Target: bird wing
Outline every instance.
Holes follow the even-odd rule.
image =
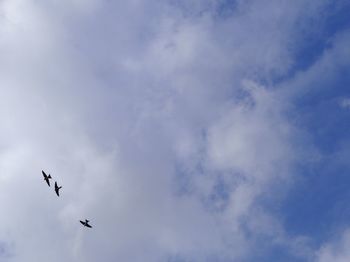
[[[50,188],[50,183],[48,178],[45,178],[45,180],[47,183]]]
[[[43,173],[44,178],[48,178],[47,177],[46,173],[42,170],[42,175]]]
[[[86,227],[92,228],[92,226],[87,223],[86,222]]]
[[[80,220],[80,223],[84,225],[85,225],[85,222],[84,222]]]

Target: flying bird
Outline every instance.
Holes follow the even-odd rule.
[[[52,178],[50,174],[49,175],[45,175],[47,174],[42,170],[42,173],[44,177],[44,179],[47,183],[49,187],[50,185],[50,181],[48,180]]]
[[[56,180],[55,182],[55,191],[58,197],[59,195],[59,191],[62,187],[63,186],[58,187]]]
[[[81,225],[82,224],[86,227],[92,228],[92,226],[88,224],[89,220],[85,219],[85,222],[80,220]]]

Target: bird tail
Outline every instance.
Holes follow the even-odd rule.
[[[49,173],[48,178],[52,178],[50,174]]]

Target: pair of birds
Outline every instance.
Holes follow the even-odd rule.
[[[53,179],[52,178],[50,174],[48,176],[42,169],[42,173],[44,177],[44,179],[47,183],[50,188],[50,183],[49,179]],[[58,197],[59,195],[59,191],[62,187],[61,185],[60,188],[57,184],[56,180],[55,183],[55,191]]]
[[[44,179],[50,188],[50,183],[49,179],[53,179],[52,178],[50,174],[48,176],[42,169],[42,173],[44,177]],[[80,223],[86,227],[92,228],[92,226],[88,224],[89,220],[85,219],[85,221],[81,221],[80,219]],[[63,186],[58,186],[56,180],[55,182],[55,191],[58,197],[59,195],[59,191],[62,187]]]

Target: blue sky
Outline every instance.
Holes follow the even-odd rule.
[[[224,0],[106,1],[89,0],[59,1],[4,0],[0,4],[0,125],[0,261],[12,262],[23,261],[122,261],[221,262],[290,261],[313,262],[341,262],[350,260],[350,209],[347,204],[349,194],[350,120],[350,2],[345,0],[335,1]],[[42,168],[63,186],[60,199],[45,185],[40,173]],[[79,219],[89,218],[94,229],[88,231],[80,227]]]
[[[302,177],[288,197],[287,204],[283,209],[286,213],[287,225],[295,232],[307,232],[318,236],[317,242],[321,242],[331,233],[332,228],[346,227],[349,213],[346,203],[348,195],[347,186],[349,182],[349,165],[339,158],[348,145],[350,124],[348,120],[350,112],[348,107],[341,106],[341,100],[349,97],[349,88],[350,83],[348,63],[346,59],[344,64],[335,62],[329,69],[331,75],[326,77],[322,76],[307,84],[318,86],[312,90],[292,100],[295,106],[295,116],[300,127],[308,133],[309,138],[307,142],[321,154],[322,159],[311,164],[302,164],[300,170]],[[294,71],[306,71],[316,63],[326,53],[334,47],[332,40],[339,35],[348,35],[350,22],[348,15],[350,8],[348,3],[341,8],[337,8],[335,3],[330,3],[326,11],[325,21],[317,31],[318,37],[312,37],[313,32],[309,33],[311,43],[301,47],[301,51],[297,58],[298,64]]]

